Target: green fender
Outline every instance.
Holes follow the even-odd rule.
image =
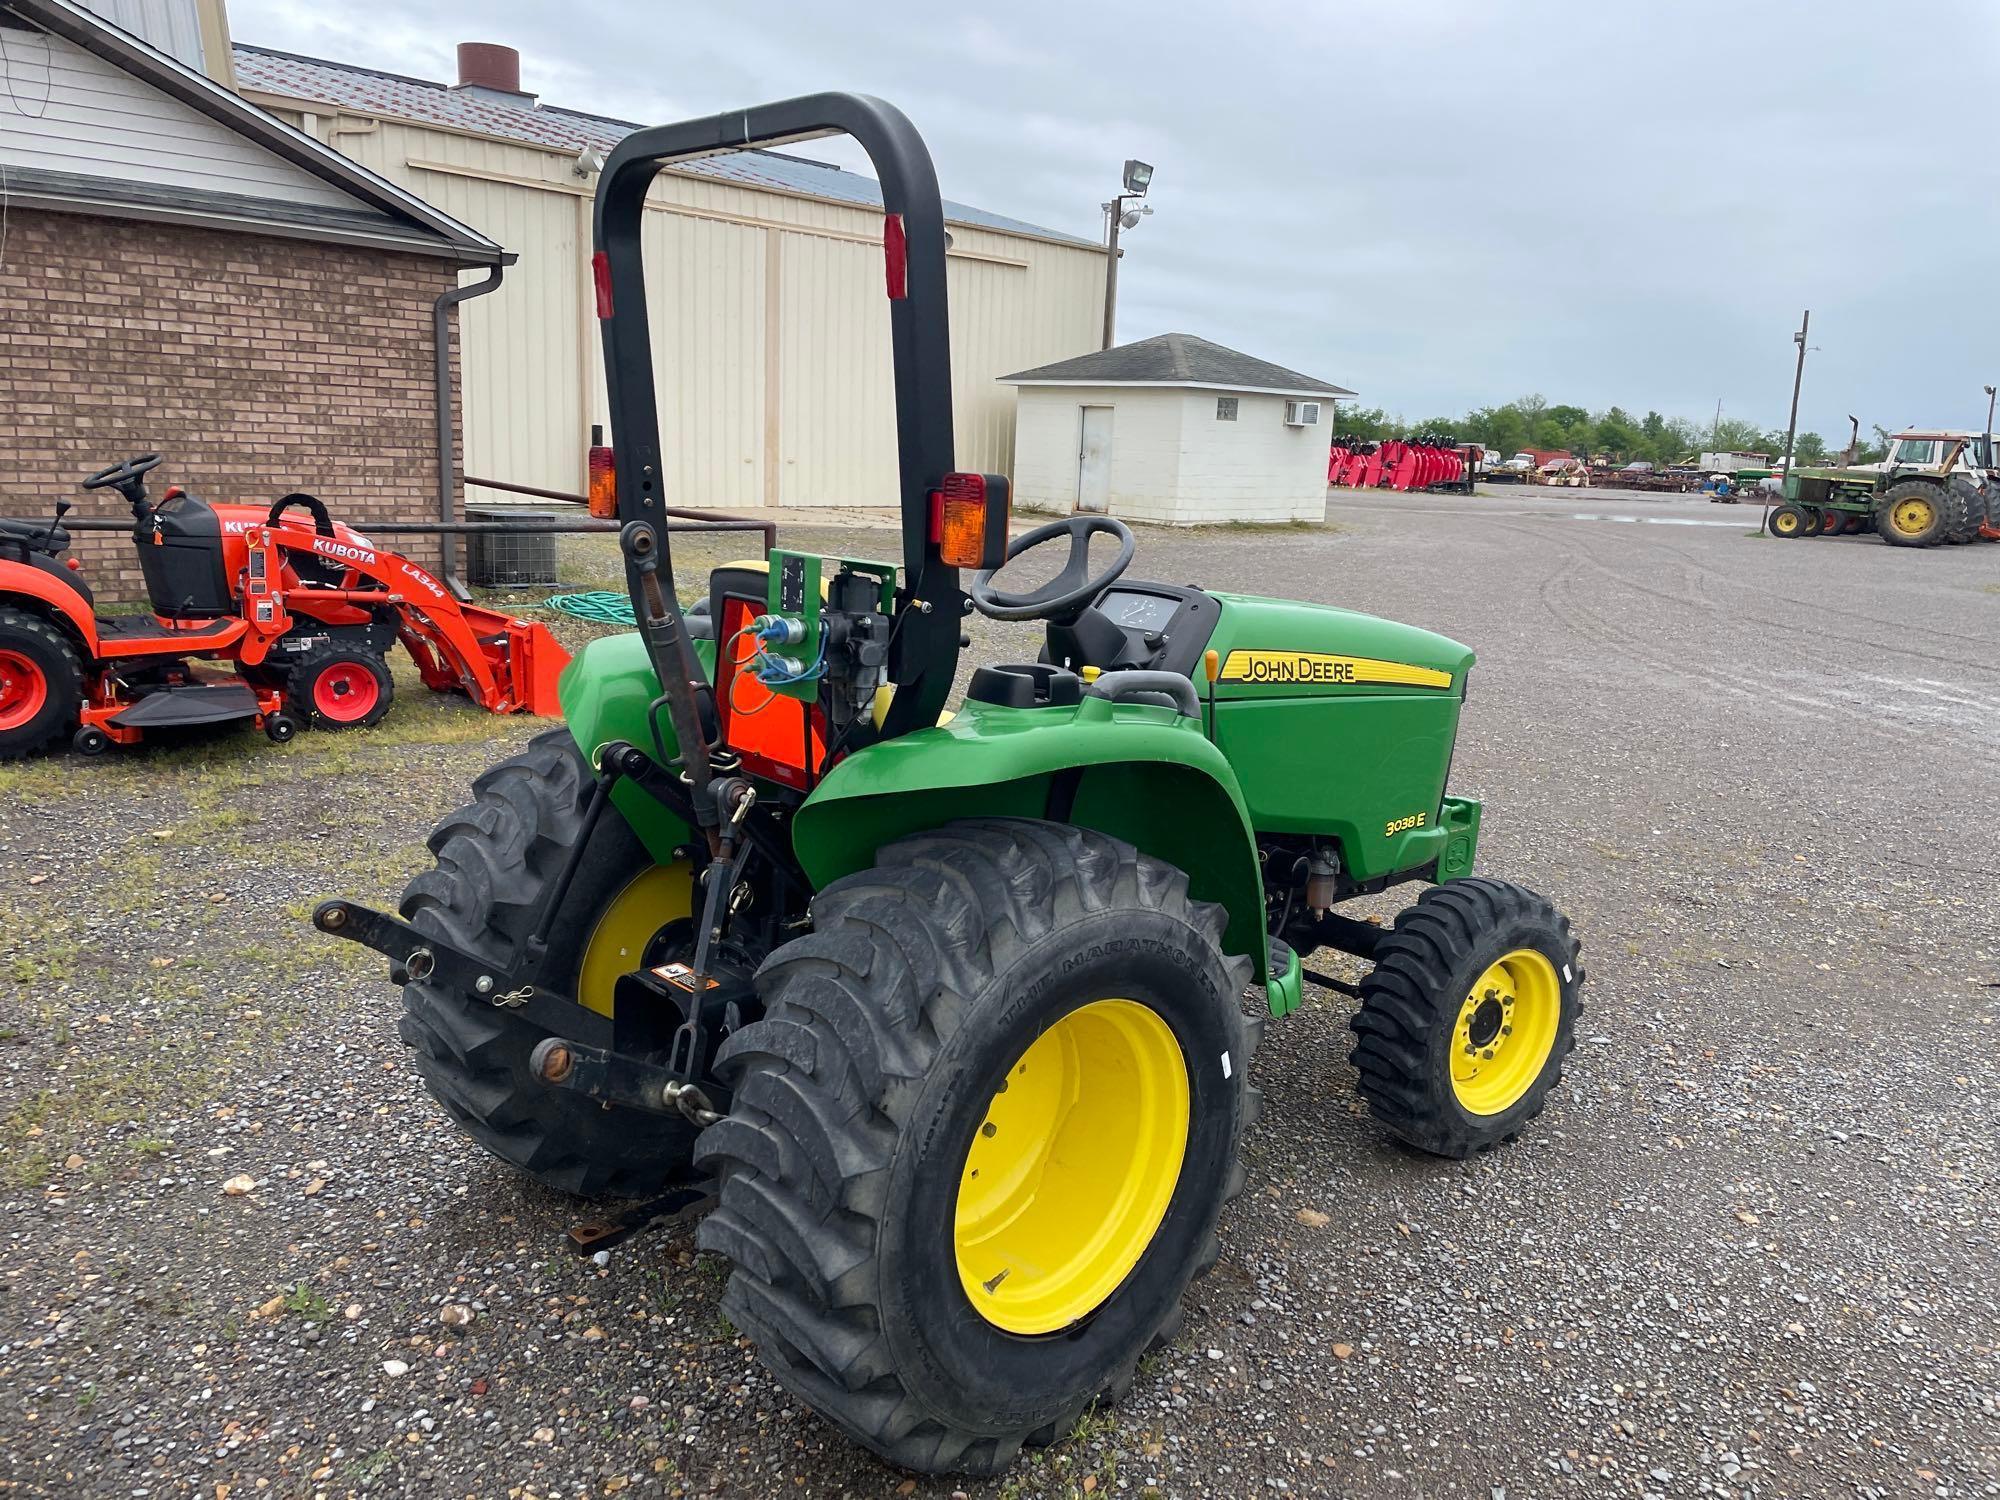
[[[863,748],[834,768],[794,816],[794,851],[815,887],[869,866],[883,843],[960,818],[999,815],[1055,819],[1108,833],[1186,872],[1195,898],[1222,904],[1229,916],[1224,949],[1250,957],[1258,983],[1267,976],[1264,899],[1254,837],[1234,772],[1199,724],[1164,707],[1086,697],[1078,706],[1023,709],[970,701],[950,722]]]
[[[657,755],[653,728],[648,723],[648,708],[659,695],[659,684],[638,632],[594,638],[581,649],[558,678],[558,697],[566,725],[582,752],[595,765],[595,750],[610,740],[623,740]],[[674,851],[690,838],[689,828],[631,782],[622,782],[612,791],[611,802],[627,820],[656,861],[668,865],[676,859]],[[670,757],[678,745],[665,710],[658,715],[658,733]],[[705,672],[712,670],[714,641],[697,639],[692,644]]]

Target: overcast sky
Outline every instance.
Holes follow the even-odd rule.
[[[1128,155],[1154,162],[1153,215],[1129,235],[1121,273],[1120,341],[1172,330],[1197,334],[1359,390],[1367,402],[1419,420],[1538,391],[1553,401],[1707,419],[1715,411],[1782,426],[1800,310],[1814,313],[1801,424],[1842,442],[1847,423],[1976,425],[1986,381],[2000,382],[2000,292],[1989,273],[2000,253],[1991,96],[2000,61],[2000,6],[1992,3],[1645,3],[1633,0],[1379,0],[1364,4],[903,4],[663,4],[656,0],[232,0],[236,39],[450,81],[456,41],[484,39],[521,49],[524,87],[553,103],[654,123],[831,87],[877,93],[903,107],[927,137],[947,197],[1087,236]]]

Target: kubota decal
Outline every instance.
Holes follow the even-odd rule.
[[[356,561],[371,566],[377,564],[377,555],[372,549],[352,545],[316,534],[312,540],[312,550],[319,554],[342,560]]]
[[[1442,670],[1383,660],[1313,652],[1236,649],[1227,654],[1217,681],[1257,684],[1382,684],[1448,689],[1452,686],[1452,674]]]

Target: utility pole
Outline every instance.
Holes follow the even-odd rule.
[[[1131,227],[1144,215],[1153,212],[1148,204],[1128,212],[1124,207],[1126,201],[1144,199],[1153,173],[1152,165],[1133,159],[1125,161],[1122,182],[1124,191],[1102,206],[1108,217],[1108,251],[1101,348],[1110,349],[1114,344],[1118,274],[1121,251],[1119,242],[1121,229]]]
[[[1792,395],[1786,442],[1783,486],[1792,488],[1792,464],[1796,433],[1797,415],[1802,383],[1803,367],[1807,347],[1810,313],[1809,309],[1803,313],[1801,327],[1793,336],[1797,349],[1794,389]],[[1767,493],[1760,529],[1767,534],[1771,504]]]
[[[1108,206],[1109,224],[1108,252],[1101,349],[1110,349],[1114,342],[1117,288],[1120,256],[1120,220],[1124,198],[1122,194],[1113,198]]]

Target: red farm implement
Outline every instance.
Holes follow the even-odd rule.
[[[281,743],[309,723],[336,729],[374,724],[387,712],[394,691],[386,654],[400,640],[431,690],[460,691],[491,712],[557,713],[555,686],[568,655],[544,626],[461,602],[430,572],[331,518],[324,504],[310,495],[290,493],[271,505],[210,505],[176,486],[152,501],[142,478],[160,459],[148,454],[93,475],[83,487],[118,490],[132,509],[131,535],[149,595],[150,613],[101,617],[75,558],[66,558],[65,503],[47,525],[0,519],[0,760],[28,755],[67,736],[82,754],[140,742],[148,731],[249,719]],[[202,673],[195,662],[227,664],[231,674]]]
[[[1386,488],[1398,491],[1469,491],[1471,471],[1467,450],[1445,437],[1422,433],[1408,440],[1392,439],[1377,443],[1349,437],[1336,437],[1330,452],[1328,484],[1348,488]]]

